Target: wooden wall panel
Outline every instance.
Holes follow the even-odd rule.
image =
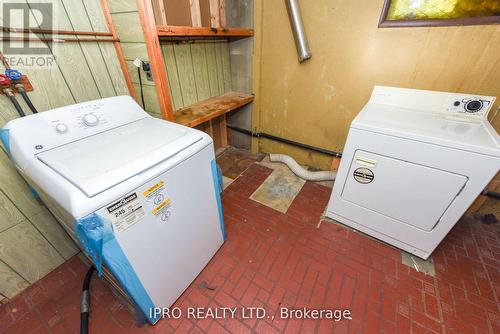
[[[223,88],[224,92],[230,91],[231,89],[231,67],[230,58],[229,47],[229,43],[221,43],[221,58],[222,72]]]
[[[127,67],[136,91],[137,98],[136,100],[141,106],[140,87],[138,77],[137,68],[131,63],[137,58],[143,61],[149,62],[149,58],[146,47],[144,34],[142,28],[135,0],[115,0],[109,2],[109,6],[112,18],[115,24],[117,34],[120,39]],[[142,82],[144,98],[146,103],[146,111],[157,118],[160,112],[160,108],[157,95],[155,91],[155,84],[151,81],[147,81],[145,73],[141,69]]]
[[[216,48],[214,43],[206,43],[205,46],[206,57],[210,89],[211,96],[216,96],[221,94],[221,91],[219,89],[220,86],[218,82],[217,64],[216,53]]]
[[[1,189],[0,192],[0,211],[3,215],[0,215],[0,233],[18,224],[24,220],[24,217],[19,210],[18,210],[13,202],[7,196]]]
[[[97,88],[99,92],[100,97],[108,97],[117,95],[114,87],[100,46],[99,43],[81,43],[80,46]],[[93,30],[90,19],[87,15],[81,15],[87,12],[83,2],[71,0],[65,0],[63,1],[65,12],[68,16],[72,30],[89,31]],[[102,31],[107,31],[107,29],[99,30]]]
[[[211,23],[210,6],[210,0],[199,0],[200,4],[200,8],[201,24],[204,27],[211,27]]]
[[[175,110],[214,96],[220,95],[231,90],[231,69],[228,42],[224,40],[217,41],[201,40],[196,40],[189,43],[170,42],[162,41],[162,47],[164,59],[170,86],[170,92]]]
[[[193,63],[190,46],[188,43],[177,43],[173,45],[174,54],[176,59],[177,69],[178,73],[180,73],[179,78],[182,97],[184,105],[189,105],[197,102],[198,101],[193,67]]]
[[[64,259],[48,241],[44,237],[41,233],[37,231],[31,223],[26,220],[5,231],[0,234],[0,259],[10,267],[17,273],[31,283],[36,281],[42,277],[48,272],[55,268],[64,262]]]
[[[78,249],[44,206],[36,200],[26,183],[17,172],[2,147],[0,151],[0,298],[10,298],[20,291],[46,274],[64,261],[77,253]],[[129,93],[112,43],[55,43],[53,51],[57,58],[56,66],[50,69],[26,69],[22,71],[29,76],[35,90],[29,95],[39,111],[42,111],[92,99]],[[74,1],[70,0],[58,0],[59,8],[57,20],[58,28],[67,30],[108,31],[99,0]],[[10,120],[19,117],[6,97],[0,97],[0,127]],[[29,114],[28,108],[22,99],[18,98],[25,111]],[[125,4],[125,1],[110,1],[116,4]]]
[[[0,261],[0,294],[6,298],[11,298],[21,291],[25,288],[29,286],[29,282],[28,282],[2,261]],[[0,300],[0,304],[4,301]]]
[[[210,93],[210,87],[208,73],[208,69],[207,60],[205,54],[205,47],[204,43],[194,43],[190,45],[193,62],[193,68],[196,84],[196,88],[198,100],[204,100],[213,96]]]
[[[145,108],[148,112],[151,115],[158,118],[162,118],[161,115],[161,110],[158,103],[155,86],[147,85],[143,84],[142,86],[146,108]],[[137,92],[138,96],[140,96],[140,87],[138,83],[134,83],[134,86]],[[138,103],[142,106],[141,100],[139,99]]]
[[[111,13],[119,13],[136,11],[137,9],[135,0],[107,0],[110,10]]]
[[[120,41],[124,43],[128,42],[137,43],[145,43],[144,35],[141,26],[140,19],[137,12],[125,12],[123,13],[116,13],[112,15],[113,20],[116,29],[119,35]],[[136,28],[139,27],[139,29]]]
[[[176,110],[184,106],[181,90],[179,78],[179,74],[177,70],[176,58],[175,57],[173,43],[166,43],[161,45],[162,47],[162,51],[167,72],[167,75],[169,83],[170,95],[172,98],[173,109]]]
[[[102,57],[104,60],[111,83],[116,95],[130,95],[126,82],[123,79],[123,73],[119,62],[116,61],[116,51],[114,45],[110,43],[100,42],[99,46]],[[84,1],[85,11],[92,27],[91,31],[108,31],[108,27],[99,1],[94,0],[90,1]],[[101,90],[101,95],[106,96],[105,92]]]
[[[190,0],[163,0],[165,5],[166,18],[168,25],[181,26],[191,26],[192,24],[190,4]]]
[[[57,63],[64,76],[64,79],[77,103],[90,100],[101,97],[93,76],[92,72],[89,67],[83,51],[83,46],[79,43],[54,43],[54,54],[71,55],[71,57],[65,56],[56,58]],[[55,2],[59,9],[59,16],[55,21],[56,25],[53,29],[68,30],[73,30],[66,10],[63,2],[59,0]],[[90,80],[81,80],[81,76],[90,78]],[[35,15],[32,15],[34,22],[37,22]]]
[[[62,257],[66,260],[78,253],[78,249],[72,240],[66,233],[64,229],[59,225],[61,224],[54,223],[55,218],[52,215],[45,207],[42,211],[30,219],[30,220],[33,225],[46,239],[57,251]]]

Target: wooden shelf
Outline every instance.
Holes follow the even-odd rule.
[[[174,120],[175,122],[186,126],[193,127],[208,121],[252,102],[254,98],[253,95],[237,92],[228,92],[228,93],[201,101],[195,104],[180,109],[174,113]]]
[[[239,38],[252,37],[254,33],[253,29],[233,28],[221,28],[199,27],[173,26],[157,26],[157,33],[159,37],[172,37],[185,38],[187,37],[192,38],[196,37],[205,38],[205,37],[212,38],[216,37],[233,38]]]

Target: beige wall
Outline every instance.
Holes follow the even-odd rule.
[[[376,28],[384,0],[332,0],[300,1],[303,19],[313,58],[299,65],[284,1],[280,0],[258,0],[255,7],[256,48],[254,89],[256,96],[253,123],[258,130],[301,142],[333,150],[342,150],[350,123],[368,99],[374,85],[385,85],[424,89],[472,93],[500,97],[500,26],[479,26],[432,28]],[[330,158],[263,140],[259,144],[261,151],[291,154],[301,162],[328,169]],[[500,116],[494,122],[495,129],[500,130]]]

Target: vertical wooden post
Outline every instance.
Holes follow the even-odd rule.
[[[220,26],[220,17],[219,4],[219,0],[209,0],[210,13],[211,23],[211,27],[214,28],[219,28]]]
[[[209,119],[208,126],[208,133],[210,136],[210,137],[214,138],[213,124],[211,119],[210,121]]]
[[[220,128],[221,142],[222,147],[224,147],[228,146],[228,139],[227,126],[226,128],[227,122],[227,114],[224,114],[219,124],[220,124]]]
[[[166,13],[164,0],[152,0],[152,5],[155,16],[154,15],[157,25],[167,25],[167,22]]]
[[[190,0],[190,6],[192,25],[194,27],[201,27],[202,25],[201,21],[200,0]]]
[[[224,0],[219,0],[219,21],[220,27],[224,28],[227,26],[226,11],[226,1]]]
[[[116,41],[113,42],[119,63],[127,85],[130,95],[135,99],[137,99],[137,95],[130,76],[125,60],[121,46],[120,42]],[[108,28],[112,35],[113,39],[118,39],[115,27],[112,19],[107,0],[101,0],[101,5],[103,12]]]
[[[173,121],[174,117],[167,76],[160,45],[155,21],[152,18],[154,17],[154,13],[151,0],[136,0],[144,36],[153,76],[154,78],[156,91],[162,115],[164,119]]]

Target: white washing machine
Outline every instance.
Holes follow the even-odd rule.
[[[9,122],[2,131],[2,139],[16,167],[63,225],[78,242],[99,270],[104,267],[151,323],[155,323],[159,317],[150,311],[153,307],[170,307],[206,265],[223,243],[225,238],[217,172],[212,139],[203,132],[151,117],[129,96],[120,96],[82,103],[29,116]]]
[[[498,171],[500,167],[500,138],[486,118],[495,98],[491,97],[376,86],[368,103],[352,122],[337,177],[327,209],[327,216],[356,229],[422,258],[427,259],[442,240]]]

